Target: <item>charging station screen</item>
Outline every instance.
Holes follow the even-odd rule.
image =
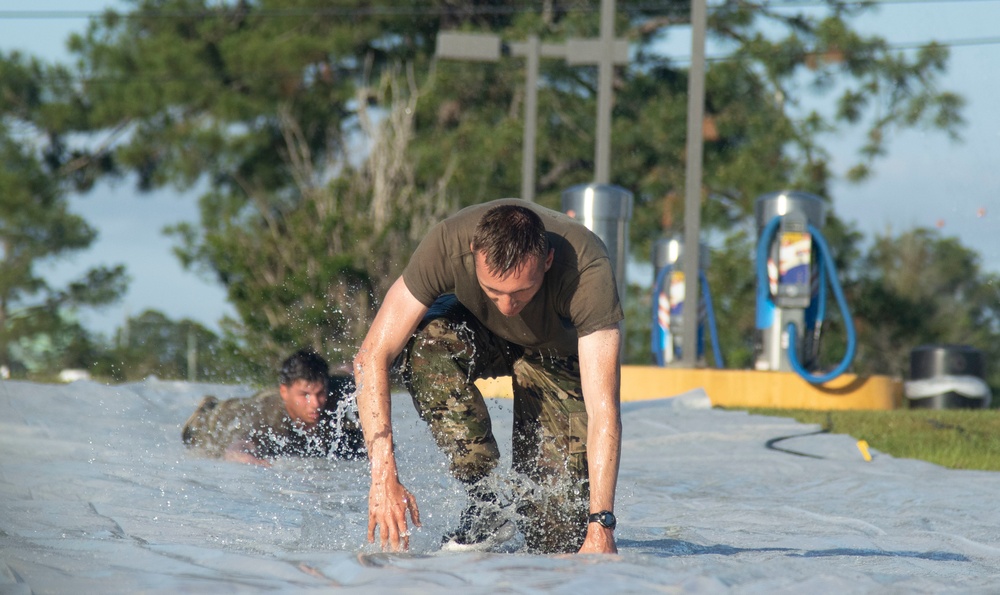
[[[785,231],[780,233],[779,248],[779,285],[786,285],[790,286],[801,285],[809,286],[810,282],[811,248],[811,235],[807,232]]]
[[[670,314],[672,318],[677,319],[682,315],[685,298],[685,274],[681,271],[672,271],[670,278],[669,294],[670,300]]]

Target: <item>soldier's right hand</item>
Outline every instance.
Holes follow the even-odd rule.
[[[398,480],[372,481],[369,497],[368,543],[374,543],[375,531],[378,527],[381,549],[385,550],[398,551],[408,549],[409,543],[409,528],[406,517],[408,512],[414,525],[420,527],[419,510],[415,498]]]

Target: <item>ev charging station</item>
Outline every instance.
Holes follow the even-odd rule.
[[[818,384],[829,381],[843,373],[853,360],[856,347],[856,335],[852,319],[839,283],[832,256],[820,230],[825,218],[824,204],[818,196],[798,191],[783,191],[763,195],[755,202],[755,217],[758,233],[756,260],[757,281],[756,324],[758,335],[755,366],[758,370],[793,371],[809,382]],[[832,290],[841,311],[847,333],[847,348],[844,358],[834,370],[819,376],[812,374],[818,366],[818,353],[826,312],[827,288]]]
[[[652,296],[651,345],[656,364],[663,367],[681,363],[684,350],[682,329],[685,312],[685,297],[686,285],[682,259],[684,240],[679,235],[658,240],[653,248],[654,279]],[[701,285],[701,304],[695,313],[698,317],[696,355],[695,360],[699,366],[704,365],[704,351],[705,325],[708,324],[712,342],[715,366],[719,368],[723,366],[709,287],[703,271],[708,266],[709,256],[707,246],[699,242],[699,278]]]

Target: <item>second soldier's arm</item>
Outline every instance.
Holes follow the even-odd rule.
[[[223,460],[256,465],[269,468],[272,464],[268,461],[255,455],[257,450],[256,445],[250,440],[239,439],[232,442],[226,449],[223,454]]]

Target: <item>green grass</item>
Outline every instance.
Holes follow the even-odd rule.
[[[898,458],[920,459],[950,468],[1000,471],[1000,410],[929,410],[857,411],[823,411],[768,409],[746,409],[751,414],[790,417],[804,423],[818,424],[833,433],[849,435],[859,440],[866,440],[871,448]]]

